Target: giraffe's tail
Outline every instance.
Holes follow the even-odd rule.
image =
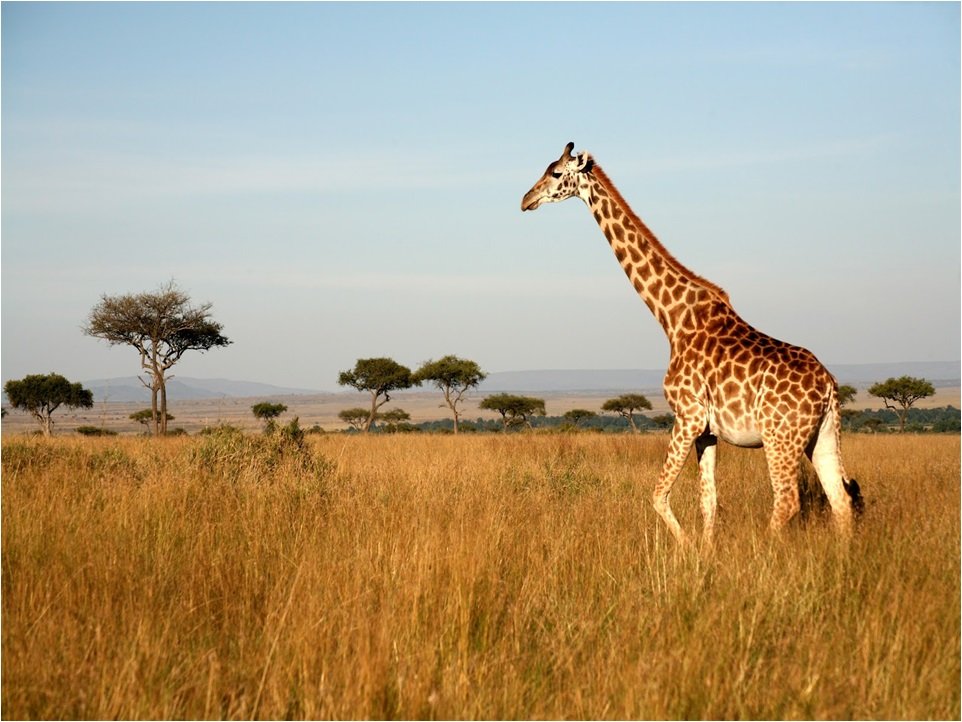
[[[841,458],[841,407],[838,395],[838,384],[833,377],[830,390],[830,407],[829,412],[834,418],[835,445],[842,474],[842,484],[850,499],[852,510],[857,518],[865,512],[865,503],[858,481],[846,474]]]

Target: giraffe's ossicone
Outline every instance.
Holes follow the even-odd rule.
[[[853,512],[861,512],[863,503],[858,483],[846,476],[840,454],[840,414],[836,380],[809,350],[777,340],[755,329],[736,313],[725,290],[692,272],[674,258],[634,212],[588,152],[573,154],[574,144],[569,142],[559,159],[552,162],[521,202],[522,212],[575,196],[585,201],[630,282],[662,326],[670,343],[670,360],[664,382],[664,394],[675,415],[666,461],[653,491],[653,505],[678,540],[685,537],[669,505],[670,492],[693,445],[700,470],[704,541],[711,544],[717,503],[714,473],[717,438],[739,446],[764,447],[775,500],[770,526],[777,531],[799,511],[798,474],[802,453],[812,461],[841,533],[851,533]]]

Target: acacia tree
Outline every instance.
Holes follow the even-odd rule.
[[[857,389],[853,386],[846,384],[838,385],[837,394],[840,406],[844,406],[853,400],[857,394]]]
[[[51,436],[54,423],[52,419],[53,412],[62,405],[74,408],[91,408],[93,404],[93,394],[79,383],[71,383],[59,373],[28,375],[19,380],[8,380],[4,386],[4,391],[11,405],[15,408],[27,411],[37,419],[45,436]]]
[[[128,415],[130,419],[138,422],[144,425],[147,430],[146,433],[150,434],[150,426],[153,420],[153,413],[152,409],[144,409]],[[165,419],[168,421],[174,420],[174,416],[168,414]]]
[[[378,414],[377,421],[384,422],[384,430],[390,433],[394,433],[404,430],[413,430],[414,427],[406,423],[412,418],[409,413],[400,408],[395,408]]]
[[[415,377],[419,383],[426,381],[432,382],[435,386],[443,392],[446,405],[451,409],[454,419],[454,433],[458,433],[460,414],[457,406],[462,402],[464,394],[470,389],[475,388],[486,378],[486,374],[482,371],[476,362],[452,355],[448,355],[436,361],[432,360],[424,363],[416,372]]]
[[[501,393],[486,397],[478,406],[482,409],[498,411],[502,418],[504,431],[507,432],[509,426],[524,425],[531,427],[529,417],[533,415],[545,415],[545,404],[544,399]]]
[[[853,409],[844,408],[846,404],[851,403],[857,394],[857,389],[853,386],[844,384],[838,386],[837,393],[840,409],[841,420],[848,425],[854,417],[858,416],[859,412]]]
[[[188,350],[206,351],[214,347],[230,345],[231,341],[221,334],[222,325],[212,320],[209,314],[213,304],[206,303],[196,307],[192,305],[189,296],[170,281],[155,292],[114,296],[103,295],[91,312],[83,331],[87,335],[105,340],[111,345],[130,345],[140,353],[141,368],[147,373],[140,380],[150,390],[153,431],[154,435],[165,435],[167,430],[167,406],[166,383],[171,377],[168,372]]]
[[[584,409],[576,408],[577,409],[572,409],[564,413],[563,417],[577,428],[579,426],[581,421],[597,417],[597,413],[593,411]]]
[[[907,376],[897,378],[891,377],[883,382],[876,383],[868,389],[868,393],[883,400],[885,407],[895,412],[899,418],[900,432],[904,432],[908,412],[911,406],[919,399],[934,395],[935,391],[934,386],[926,379]]]
[[[650,402],[644,395],[638,394],[624,394],[620,396],[606,401],[601,407],[603,411],[609,411],[617,413],[627,419],[631,429],[635,433],[639,432],[633,417],[633,413],[638,410],[645,409],[649,410],[653,408]]]
[[[357,431],[363,430],[364,425],[369,416],[369,411],[366,409],[355,407],[354,408],[344,409],[338,413],[338,417]]]
[[[257,418],[265,421],[265,433],[273,433],[276,429],[276,424],[275,420],[279,415],[287,410],[287,406],[281,403],[261,402],[256,404],[252,405],[251,409],[254,416]]]
[[[410,369],[386,357],[359,359],[352,370],[339,372],[338,385],[354,387],[357,391],[368,392],[371,396],[371,406],[361,431],[368,432],[376,418],[378,409],[390,400],[390,393],[395,390],[409,388],[415,385],[420,385],[420,381],[413,376]]]
[[[665,429],[671,429],[675,420],[674,414],[668,413],[654,416],[650,419],[658,428]]]

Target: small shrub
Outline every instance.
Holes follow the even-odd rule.
[[[241,429],[230,424],[225,423],[210,427],[204,427],[198,434],[204,436],[221,434],[230,431],[242,433]]]
[[[280,435],[282,443],[291,444],[300,448],[303,448],[305,433],[299,425],[299,417],[294,417],[288,424],[280,428]]]
[[[297,476],[306,476],[320,481],[333,471],[333,464],[306,444],[304,431],[296,418],[275,433],[268,435],[250,436],[233,426],[227,425],[204,430],[202,443],[191,453],[192,462],[209,473],[237,480],[248,479],[255,481],[270,480],[283,471]]]
[[[113,430],[103,428],[89,425],[85,425],[75,428],[76,432],[84,436],[116,436],[117,432]]]

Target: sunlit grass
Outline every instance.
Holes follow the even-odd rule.
[[[156,442],[140,439],[9,439],[3,441],[3,711],[7,718],[391,718],[959,718],[960,661],[959,437],[845,437],[847,469],[862,482],[869,510],[849,550],[841,546],[826,521],[817,517],[774,540],[766,532],[771,500],[763,454],[723,447],[719,456],[720,513],[716,554],[709,558],[677,549],[647,501],[664,454],[665,436],[529,435],[320,437],[304,451],[278,454],[253,445],[229,463],[218,442],[194,438]],[[694,463],[689,461],[673,497],[682,525],[695,532],[699,524]]]

